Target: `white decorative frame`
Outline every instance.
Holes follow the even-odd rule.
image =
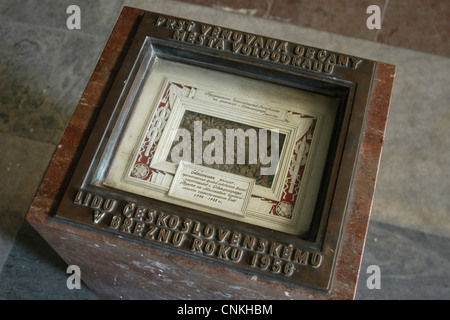
[[[219,72],[167,61],[160,61],[142,81],[142,90],[137,100],[105,179],[99,183],[103,185],[244,222],[292,234],[299,234],[308,230],[311,221],[333,127],[336,107],[336,101],[330,98],[296,89],[292,89]],[[189,199],[185,201],[172,197],[168,194],[176,171],[176,165],[166,161],[173,140],[173,136],[186,110],[197,112],[263,129],[276,129],[287,136],[279,158],[279,166],[271,188],[254,185],[246,211],[241,215],[197,204]],[[150,163],[135,163],[143,154],[151,159]],[[149,90],[159,84],[160,90]],[[238,101],[233,105],[230,101]],[[291,201],[283,201],[287,197]]]
[[[237,115],[232,114],[229,110],[222,108],[219,104],[214,105],[207,102],[184,98],[177,98],[174,105],[173,111],[173,115],[167,123],[168,130],[164,130],[160,140],[162,145],[156,151],[149,167],[175,174],[177,166],[172,162],[166,161],[168,155],[175,135],[185,111],[192,111],[217,117],[227,120],[233,121],[260,128],[270,130],[270,128],[279,128],[279,132],[286,135],[288,141],[283,147],[279,159],[280,165],[271,188],[255,185],[252,194],[267,199],[278,201],[281,199],[283,188],[289,167],[289,151],[294,149],[296,138],[300,138],[299,135],[300,128],[284,121],[274,120],[261,117],[249,118],[248,114],[244,113]]]

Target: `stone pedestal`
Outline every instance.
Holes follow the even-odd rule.
[[[143,242],[132,240],[87,228],[57,219],[54,215],[84,146],[130,45],[140,17],[145,11],[125,7],[120,16],[101,57],[57,149],[28,213],[27,220],[68,264],[80,266],[82,279],[100,298],[125,299],[304,299],[354,299],[368,226],[382,149],[395,72],[395,67],[389,64],[377,63],[369,100],[358,157],[356,162],[352,187],[350,192],[330,292],[323,292],[242,272],[184,254],[147,245]]]

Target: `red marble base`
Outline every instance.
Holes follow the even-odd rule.
[[[102,55],[49,166],[44,178],[28,212],[27,220],[66,262],[80,267],[82,280],[101,298],[148,299],[302,299],[306,298],[323,299],[354,299],[371,210],[395,74],[395,66],[378,62],[370,100],[359,157],[356,166],[355,177],[349,200],[340,246],[330,291],[326,293],[264,279],[170,252],[151,248],[142,244],[63,222],[54,218],[54,213],[95,121],[129,44],[138,18],[144,11],[125,7],[119,18]]]

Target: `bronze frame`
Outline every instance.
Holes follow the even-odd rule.
[[[170,250],[177,254],[188,254],[202,259],[284,282],[302,285],[323,291],[329,290],[335,262],[339,247],[339,241],[347,205],[349,191],[352,186],[354,166],[357,159],[362,130],[376,62],[362,59],[357,68],[336,66],[331,74],[327,74],[261,59],[180,41],[173,38],[176,22],[187,20],[148,12],[143,15],[133,40],[86,145],[58,208],[55,216],[71,223],[79,223],[94,230],[120,235],[147,245]],[[143,47],[148,46],[157,57],[215,69],[221,71],[256,78],[275,83],[308,90],[333,97],[339,100],[338,114],[324,176],[310,234],[304,239],[281,233],[275,233],[263,228],[247,225],[234,225],[232,220],[219,217],[112,189],[95,186],[91,182],[96,179],[95,172],[102,159],[111,155],[115,150],[107,150],[108,140],[118,138],[111,136],[114,126],[118,120],[125,119],[119,115],[123,110],[123,102],[126,96],[136,92],[131,92],[131,80],[138,76],[138,67],[144,57],[140,54]],[[185,233],[187,240],[183,246],[175,246],[163,241],[142,237],[126,231],[110,228],[111,220],[114,215],[122,215],[126,205],[131,202],[144,208],[198,222],[202,225],[211,225],[264,239],[271,243],[299,249],[309,253],[306,258],[317,260],[306,265],[296,264],[296,271],[289,276],[248,266],[249,253],[242,259],[236,262],[190,251],[193,239],[197,236],[191,232]],[[95,196],[104,200],[110,198],[115,205],[97,220],[95,214],[102,214],[100,206],[91,205]],[[290,261],[273,255],[271,259]],[[202,23],[195,21],[194,31]],[[297,44],[287,43],[288,48],[293,48]],[[321,49],[308,47],[317,52]],[[164,23],[157,25],[164,18]]]

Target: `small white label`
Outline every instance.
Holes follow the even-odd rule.
[[[253,187],[255,183],[255,179],[249,178],[194,164],[181,161],[176,172],[174,179],[168,194],[170,196],[197,204],[217,209],[223,211],[244,216],[251,196]]]

